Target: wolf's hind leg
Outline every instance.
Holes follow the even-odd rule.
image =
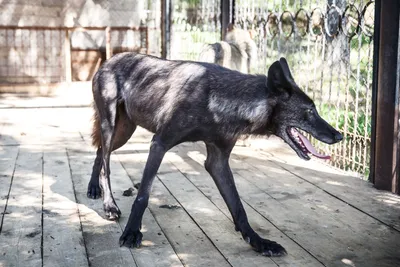
[[[91,177],[90,181],[88,185],[87,196],[89,198],[95,199],[100,198],[102,194],[99,182],[99,178],[102,166],[102,149],[100,144],[101,140],[100,123],[97,115],[95,118],[92,136],[95,141],[93,142],[98,148],[96,154],[96,158],[93,165]],[[116,117],[116,128],[113,140],[112,151],[113,151],[123,146],[130,138],[136,129],[136,125],[131,122],[128,117],[125,110],[123,104],[119,104],[117,113]]]
[[[261,238],[251,227],[248,221],[247,216],[238,194],[230,167],[229,166],[229,156],[234,144],[215,145],[217,144],[206,144],[207,150],[207,158],[205,164],[206,170],[210,173],[227,205],[233,218],[236,230],[241,232],[244,240],[250,244],[255,250],[265,256],[280,256],[286,254],[286,250],[280,245],[273,241]]]

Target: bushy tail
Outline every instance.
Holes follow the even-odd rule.
[[[218,49],[220,45],[217,43],[213,44],[207,44],[203,46],[199,56],[199,61],[201,62],[216,63],[220,60],[219,55],[220,57],[220,49]]]
[[[92,145],[97,148],[99,148],[101,145],[101,132],[100,120],[99,115],[95,106],[95,103],[92,104],[94,112],[93,114],[93,118],[92,135],[91,133],[92,141]]]

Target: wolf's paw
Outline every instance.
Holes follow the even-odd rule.
[[[245,240],[252,245],[255,251],[260,252],[263,256],[272,257],[282,256],[287,255],[287,253],[284,247],[274,241],[269,240],[260,238],[259,238],[253,242],[252,243],[249,239]]]
[[[110,201],[103,204],[104,211],[107,219],[112,221],[117,220],[121,217],[121,212],[118,207],[115,203]]]
[[[87,197],[93,199],[97,199],[101,197],[102,196],[102,192],[98,182],[96,183],[89,182],[88,187],[87,193]]]
[[[133,247],[139,248],[141,244],[143,235],[140,231],[141,230],[131,230],[127,228],[125,228],[125,229],[119,240],[119,242],[120,246],[124,246],[130,248],[135,248]]]

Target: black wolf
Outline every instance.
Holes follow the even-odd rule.
[[[227,33],[224,41],[214,43],[205,45],[199,55],[199,61],[204,62],[214,63],[227,68],[245,73],[249,73],[252,66],[256,63],[257,53],[257,46],[253,39],[255,34],[254,30],[249,30],[249,31],[237,28],[231,24],[227,27]]]
[[[342,135],[319,116],[313,102],[296,84],[290,72],[286,60],[282,58],[271,65],[268,72],[268,77],[264,75],[248,75],[213,64],[184,61],[171,61],[134,53],[121,53],[111,58],[103,64],[93,78],[93,90],[95,113],[93,132],[93,145],[98,148],[87,195],[91,198],[103,197],[105,214],[111,220],[118,219],[121,214],[116,204],[110,189],[110,152],[126,144],[138,125],[154,133],[147,161],[137,196],[133,204],[127,225],[120,239],[120,246],[135,247],[140,246],[142,238],[141,227],[142,216],[147,206],[152,183],[164,156],[167,151],[179,143],[186,142],[202,141],[206,143],[207,155],[205,167],[215,182],[228,207],[233,218],[236,229],[255,250],[267,256],[278,256],[286,253],[285,249],[276,242],[261,238],[251,227],[239,197],[229,165],[229,157],[238,137],[244,134],[268,135],[273,134],[283,138],[301,158],[308,160],[310,153],[320,157],[305,138],[297,129],[307,132],[322,142],[332,144],[342,140]]]

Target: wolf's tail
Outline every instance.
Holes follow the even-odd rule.
[[[219,43],[215,43],[213,44],[208,44],[204,45],[200,53],[199,57],[199,61],[203,62],[214,63],[219,63],[217,62],[221,61],[221,44]]]
[[[95,105],[94,101],[92,104],[93,108],[93,116],[92,121],[93,119],[92,131],[91,135],[92,139],[92,145],[97,148],[99,148],[101,145],[101,132],[100,120],[98,112],[95,106]]]

